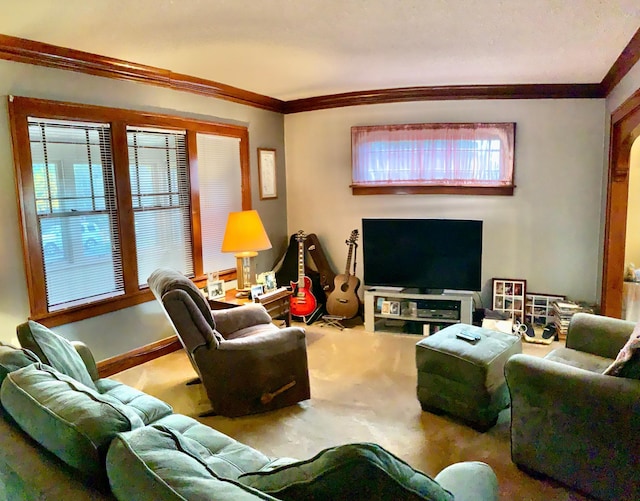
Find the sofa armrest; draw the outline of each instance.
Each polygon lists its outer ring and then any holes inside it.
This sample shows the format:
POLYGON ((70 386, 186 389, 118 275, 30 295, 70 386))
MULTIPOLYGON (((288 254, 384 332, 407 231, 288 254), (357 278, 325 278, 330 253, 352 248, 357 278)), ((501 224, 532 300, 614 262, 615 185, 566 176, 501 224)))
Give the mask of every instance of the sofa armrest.
POLYGON ((485 463, 476 461, 470 461, 456 463, 448 466, 435 476, 434 480, 439 483, 439 485, 453 494, 456 501, 498 501, 499 497, 498 481, 493 469, 485 463))
POLYGON ((548 409, 555 414, 575 414, 575 425, 584 420, 594 425, 597 413, 603 413, 609 423, 615 420, 629 420, 635 412, 636 426, 640 427, 640 381, 612 376, 607 376, 546 359, 524 354, 516 354, 509 358, 505 366, 505 375, 512 400, 512 407, 520 403, 541 409, 548 409))
POLYGON ((606 358, 615 359, 634 329, 636 323, 609 317, 585 313, 578 313, 572 316, 567 335, 566 347, 580 351, 598 355, 606 358))
POLYGON ((96 381, 100 378, 95 360, 88 346, 84 343, 80 341, 71 341, 71 343, 80 356, 85 365, 90 376, 93 381, 96 381))
POLYGON ((262 324, 270 324, 272 320, 265 307, 260 304, 254 303, 250 303, 237 308, 220 309, 211 311, 215 326, 215 329, 225 337, 228 335, 251 326, 262 324))
POLYGON ((280 350, 290 347, 296 347, 305 343, 306 336, 304 329, 297 327, 288 327, 280 329, 266 331, 263 333, 259 333, 249 336, 227 340, 223 340, 219 343, 218 350, 227 351, 245 351, 275 349, 280 350))

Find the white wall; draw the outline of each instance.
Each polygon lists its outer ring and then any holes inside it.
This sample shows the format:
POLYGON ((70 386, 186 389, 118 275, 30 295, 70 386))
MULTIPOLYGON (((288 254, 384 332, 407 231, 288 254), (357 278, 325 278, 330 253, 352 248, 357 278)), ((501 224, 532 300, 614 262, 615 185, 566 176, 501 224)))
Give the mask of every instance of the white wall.
MULTIPOLYGON (((286 196, 283 115, 234 103, 142 84, 121 81, 0 60, 0 194, 0 226, 1 230, 0 253, 0 342, 17 343, 14 327, 28 318, 29 308, 22 254, 13 162, 6 96, 13 95, 148 111, 244 125, 249 127, 252 191, 253 207, 259 211, 274 247, 271 251, 261 251, 258 260, 258 271, 266 271, 283 251, 288 243, 286 220, 286 196), (258 192, 257 147, 277 148, 278 169, 278 199, 260 201, 258 192)), ((156 302, 152 301, 142 305, 53 329, 70 339, 82 340, 89 344, 98 360, 123 353, 173 334, 156 302)))
MULTIPOLYGON (((484 220, 483 285, 484 306, 490 306, 490 286, 492 277, 525 278, 530 292, 564 294, 572 299, 595 302, 599 292, 601 199, 603 195, 603 155, 605 131, 605 103, 600 100, 507 100, 414 102, 352 107, 295 114, 285 116, 289 234, 301 229, 317 234, 336 271, 343 272, 347 249, 344 242, 354 228, 361 229, 361 218, 370 217, 471 218, 484 220), (353 196, 349 187, 351 179, 350 126, 357 125, 432 122, 479 122, 516 121, 515 196, 385 195, 353 196)), ((358 247, 358 264, 362 263, 361 247, 358 247)), ((362 278, 361 264, 356 272, 362 278)))

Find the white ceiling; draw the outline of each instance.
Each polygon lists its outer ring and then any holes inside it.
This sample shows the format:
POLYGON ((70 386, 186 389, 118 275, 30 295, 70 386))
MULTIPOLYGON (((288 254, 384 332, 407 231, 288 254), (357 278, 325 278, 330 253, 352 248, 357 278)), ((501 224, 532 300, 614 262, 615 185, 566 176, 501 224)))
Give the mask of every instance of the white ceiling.
POLYGON ((487 84, 600 83, 640 25, 640 0, 51 0, 3 0, 0 33, 94 53, 208 79, 284 100, 354 91, 416 86, 487 84))

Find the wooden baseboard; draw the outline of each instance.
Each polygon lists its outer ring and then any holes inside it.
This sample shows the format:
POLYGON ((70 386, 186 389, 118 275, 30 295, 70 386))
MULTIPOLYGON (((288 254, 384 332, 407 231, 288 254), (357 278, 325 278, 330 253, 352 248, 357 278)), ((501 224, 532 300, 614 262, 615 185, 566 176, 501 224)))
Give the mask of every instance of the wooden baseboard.
POLYGON ((107 377, 122 371, 136 366, 178 350, 182 349, 182 345, 176 335, 172 336, 119 355, 101 361, 97 363, 98 372, 100 377, 107 377))

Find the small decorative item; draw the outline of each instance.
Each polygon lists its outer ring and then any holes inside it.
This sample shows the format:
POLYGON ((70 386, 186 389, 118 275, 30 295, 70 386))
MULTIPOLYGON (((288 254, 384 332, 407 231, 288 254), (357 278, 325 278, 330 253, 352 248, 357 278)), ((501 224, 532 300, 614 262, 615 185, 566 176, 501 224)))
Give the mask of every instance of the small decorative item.
POLYGON ((207 280, 207 293, 209 299, 219 299, 225 297, 224 281, 220 280, 207 280))
POLYGON ((400 306, 400 302, 398 301, 390 301, 390 303, 389 314, 392 315, 399 316, 401 311, 400 306))
POLYGON ((260 284, 258 285, 253 285, 251 288, 251 299, 255 300, 256 298, 264 293, 264 285, 260 284))
POLYGON ((259 176, 260 198, 261 200, 268 199, 273 199, 277 198, 276 167, 276 149, 258 148, 258 170, 259 176))
POLYGON ((264 286, 264 292, 269 292, 275 290, 277 287, 276 276, 274 271, 268 271, 263 274, 263 278, 264 278, 263 282, 264 286))
POLYGON ((384 300, 381 305, 381 313, 384 314, 390 314, 391 304, 391 302, 389 301, 384 300))
POLYGON ((518 279, 511 279, 493 278, 493 310, 507 313, 513 322, 525 322, 525 316, 526 280, 518 279))

